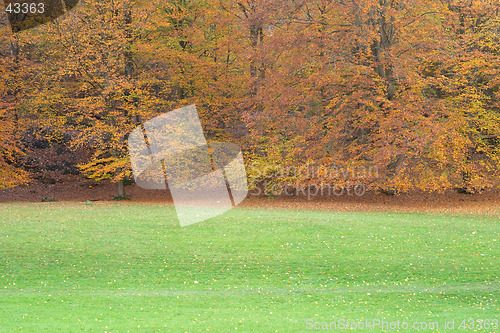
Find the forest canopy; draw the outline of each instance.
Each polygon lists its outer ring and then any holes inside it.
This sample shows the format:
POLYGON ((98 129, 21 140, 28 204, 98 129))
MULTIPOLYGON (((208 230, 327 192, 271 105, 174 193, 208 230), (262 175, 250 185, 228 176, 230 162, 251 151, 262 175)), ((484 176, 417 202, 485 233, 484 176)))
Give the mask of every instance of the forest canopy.
MULTIPOLYGON (((87 149, 91 154, 77 165, 82 175, 95 180, 109 179, 119 184, 132 177, 126 141, 129 133, 140 124, 161 114, 191 104, 197 106, 208 140, 236 142, 243 148, 247 169, 266 170, 257 174, 248 172, 252 185, 270 177, 276 184, 285 179, 273 172, 307 165, 325 169, 337 168, 377 170, 364 178, 369 188, 402 192, 413 190, 442 191, 452 188, 463 188, 471 192, 500 187, 500 4, 498 0, 289 0, 168 0, 85 0, 64 15, 32 29, 13 33, 4 14, 0 28, 0 189, 31 181, 27 163, 35 136, 41 136, 54 143, 66 138, 68 150, 87 149)), ((320 181, 349 182, 351 176, 328 173, 320 177, 303 180, 310 184, 320 181)))

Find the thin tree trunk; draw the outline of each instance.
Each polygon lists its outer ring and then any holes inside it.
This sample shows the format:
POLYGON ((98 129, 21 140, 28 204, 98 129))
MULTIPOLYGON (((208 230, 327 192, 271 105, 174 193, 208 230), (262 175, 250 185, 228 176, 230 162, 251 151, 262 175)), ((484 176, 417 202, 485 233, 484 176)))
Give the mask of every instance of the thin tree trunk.
POLYGON ((19 58, 19 46, 18 37, 15 35, 14 34, 13 39, 10 43, 10 53, 15 62, 17 63, 19 58))
POLYGON ((123 179, 116 183, 117 185, 117 198, 124 198, 126 196, 125 192, 125 188, 123 179))

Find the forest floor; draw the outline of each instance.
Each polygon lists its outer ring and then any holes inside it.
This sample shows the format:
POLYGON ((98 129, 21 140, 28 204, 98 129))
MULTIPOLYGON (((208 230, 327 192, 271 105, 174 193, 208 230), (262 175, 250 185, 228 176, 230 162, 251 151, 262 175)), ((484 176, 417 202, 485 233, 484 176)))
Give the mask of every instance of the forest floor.
MULTIPOLYGON (((485 213, 500 214, 500 190, 493 190, 482 193, 474 194, 465 194, 454 191, 448 191, 444 193, 430 193, 416 192, 394 195, 387 195, 382 193, 368 192, 362 196, 350 195, 345 194, 340 196, 333 195, 311 196, 308 200, 307 196, 301 195, 270 197, 254 196, 251 191, 241 206, 245 207, 272 208, 291 208, 342 211, 396 211, 409 212, 413 211, 430 212, 450 212, 480 214, 485 213)), ((6 190, 0 191, 0 202, 41 202, 44 198, 48 198, 63 202, 68 201, 74 202, 97 201, 112 201, 115 195, 115 185, 109 182, 97 182, 81 180, 63 183, 49 184, 38 183, 6 190)), ((170 203, 172 199, 168 191, 146 190, 139 188, 134 184, 126 187, 126 192, 131 202, 144 203, 170 203)))

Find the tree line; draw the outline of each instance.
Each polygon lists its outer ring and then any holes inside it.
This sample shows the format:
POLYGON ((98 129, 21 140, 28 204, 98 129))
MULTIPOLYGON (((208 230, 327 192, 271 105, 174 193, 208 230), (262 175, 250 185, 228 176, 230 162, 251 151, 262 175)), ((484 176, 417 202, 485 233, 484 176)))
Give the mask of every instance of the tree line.
MULTIPOLYGON (((319 168, 377 168, 377 176, 365 179, 369 188, 404 192, 412 190, 441 191, 454 187, 474 191, 500 186, 500 4, 498 0, 253 0, 238 1, 220 0, 93 0, 81 2, 66 15, 34 29, 12 34, 4 21, 0 30, 0 188, 12 187, 31 180, 22 163, 31 152, 22 137, 28 130, 37 130, 52 141, 64 134, 71 136, 69 149, 85 147, 92 150, 91 159, 78 165, 83 176, 96 180, 110 179, 118 184, 119 195, 123 195, 123 182, 132 177, 126 142, 128 134, 137 126, 158 115, 185 105, 196 104, 208 139, 212 141, 232 141, 243 147, 247 166, 265 171, 248 177, 252 185, 270 179, 275 183, 285 181, 275 171, 307 165, 319 168)), ((310 185, 325 181, 324 177, 300 180, 310 185)), ((349 182, 349 177, 330 179, 326 181, 349 182)))

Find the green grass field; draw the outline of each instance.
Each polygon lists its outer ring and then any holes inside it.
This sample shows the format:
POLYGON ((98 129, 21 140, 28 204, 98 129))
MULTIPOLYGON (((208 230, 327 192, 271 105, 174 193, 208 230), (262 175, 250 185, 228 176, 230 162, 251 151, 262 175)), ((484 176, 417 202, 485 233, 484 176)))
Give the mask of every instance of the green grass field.
MULTIPOLYGON (((238 208, 207 222, 183 228, 178 227, 173 207, 147 204, 114 203, 80 204, 47 203, 43 204, 0 204, 0 332, 310 332, 305 321, 312 318, 314 322, 377 319, 388 321, 437 322, 440 328, 426 331, 445 332, 444 322, 454 319, 457 329, 461 320, 499 319, 499 216, 486 216, 375 212, 358 213, 297 210, 265 210, 238 208)), ((480 332, 496 331, 491 327, 480 332)))

